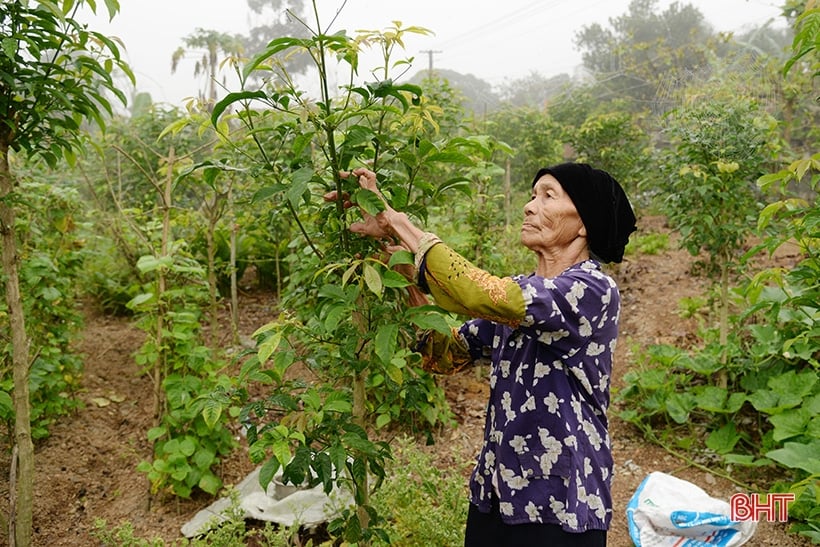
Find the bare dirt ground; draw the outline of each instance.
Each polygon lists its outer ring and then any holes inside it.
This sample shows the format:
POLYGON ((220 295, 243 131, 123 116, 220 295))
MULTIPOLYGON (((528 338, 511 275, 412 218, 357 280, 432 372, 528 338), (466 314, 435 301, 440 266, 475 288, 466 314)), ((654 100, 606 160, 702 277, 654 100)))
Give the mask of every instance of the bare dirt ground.
MULTIPOLYGON (((180 537, 180 527, 213 500, 204 495, 192 500, 163 502, 150 499, 146 477, 135 470, 138 463, 151 457, 151 448, 144 434, 152 424, 152 391, 150 379, 141 375, 132 357, 143 336, 127 319, 107 317, 89 312, 80 351, 85 354, 85 374, 80 395, 85 407, 53 426, 51 436, 36 446, 34 545, 46 547, 100 545, 91 534, 97 519, 105 519, 110 526, 129 520, 140 537, 160 537, 169 542, 180 537)), ((631 256, 613 272, 622 290, 621 336, 613 378, 615 388, 635 360, 632 349, 658 342, 683 343, 689 339, 697 326, 675 314, 680 297, 704 295, 706 282, 690 275, 691 257, 672 243, 670 250, 658 255, 631 256)), ((644 440, 630 425, 618 419, 612 412, 611 425, 616 472, 613 487, 615 517, 608 544, 615 547, 630 547, 625 510, 629 499, 644 477, 652 471, 664 471, 697 484, 711 495, 726 499, 738 489, 733 483, 692 466, 644 440)), ((487 387, 482 377, 470 372, 442 379, 459 426, 444 433, 432 449, 441 451, 441 462, 451 461, 454 447, 466 458, 473 458, 480 444, 487 387)), ((247 336, 273 316, 275 303, 270 295, 256 293, 242 296, 242 332, 247 336)), ((783 524, 761 522, 749 546, 806 547, 810 542, 788 534, 783 524)), ((224 462, 221 471, 225 484, 237 484, 253 467, 242 448, 224 462)), ((7 515, 9 455, 5 451, 0 456, 0 510, 7 515)), ((644 219, 641 229, 664 230, 661 219, 644 219)), ((7 540, 4 530, 0 530, 0 544, 7 540)))

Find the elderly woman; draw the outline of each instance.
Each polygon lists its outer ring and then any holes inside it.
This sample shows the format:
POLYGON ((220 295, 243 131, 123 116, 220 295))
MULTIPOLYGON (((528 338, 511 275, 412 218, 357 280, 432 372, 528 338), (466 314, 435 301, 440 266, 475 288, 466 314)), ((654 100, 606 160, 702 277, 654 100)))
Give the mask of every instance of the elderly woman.
MULTIPOLYGON (((537 255, 535 273, 500 279, 472 265, 431 234, 423 232, 404 214, 387 207, 381 214, 351 225, 351 231, 373 237, 393 236, 415 255, 418 286, 446 310, 472 317, 448 338, 428 333, 421 346, 428 370, 450 373, 478 360, 490 360, 490 386, 483 445, 470 480, 470 504, 465 537, 466 546, 603 546, 612 515, 611 484, 613 467, 607 417, 610 394, 610 376, 618 329, 620 299, 616 282, 601 269, 601 262, 620 262, 629 236, 635 229, 635 216, 621 185, 606 172, 578 163, 566 163, 539 170, 534 179, 531 198, 525 206, 520 241, 537 255)), ((356 176, 361 186, 379 194, 374 172, 358 168, 345 176, 356 176)))

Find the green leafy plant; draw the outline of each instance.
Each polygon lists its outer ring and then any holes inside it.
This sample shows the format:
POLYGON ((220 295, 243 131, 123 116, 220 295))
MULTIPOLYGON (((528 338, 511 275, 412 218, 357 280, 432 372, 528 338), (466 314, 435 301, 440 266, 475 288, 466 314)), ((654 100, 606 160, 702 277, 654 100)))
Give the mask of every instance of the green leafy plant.
POLYGON ((227 143, 253 142, 257 150, 246 154, 242 167, 260 182, 255 201, 281 209, 292 221, 297 231, 289 245, 287 289, 283 293, 281 317, 256 331, 257 354, 247 361, 232 393, 246 405, 239 419, 246 427, 252 460, 262 463, 261 481, 265 486, 281 467, 287 482, 321 484, 327 492, 340 485, 352 491, 357 507, 329 525, 330 532, 345 541, 363 544, 385 538, 383 520, 370 502, 371 491, 383 481, 391 447, 372 438, 373 430, 407 426, 427 430, 449 417, 434 381, 419 368, 420 358, 413 350, 417 328, 450 329, 445 317, 430 307, 407 310, 403 302, 409 282, 393 268, 411 265, 409 253, 397 253, 388 261, 377 243, 353 236, 347 228, 353 217, 344 205, 347 198, 373 215, 383 207, 378 197, 339 175, 356 165, 367 165, 378 173, 385 198, 396 208, 425 221, 429 205, 449 191, 470 185, 471 174, 454 173, 454 168, 485 164, 492 151, 486 138, 441 137, 435 116, 441 109, 426 98, 419 86, 399 83, 389 74, 407 63, 392 60, 407 34, 428 32, 423 29, 397 25, 382 32, 364 31, 352 38, 341 32, 331 34, 317 20, 308 38, 279 37, 239 72, 243 88, 214 105, 211 122, 227 143), (277 61, 277 56, 299 52, 308 54, 317 68, 319 99, 310 100, 277 61), (359 52, 362 47, 377 47, 384 56, 376 82, 357 83, 359 52), (338 97, 330 92, 328 76, 332 59, 351 75, 338 97), (262 399, 249 397, 248 381, 266 382, 268 395, 262 399), (243 87, 260 74, 268 76, 267 86, 257 90, 243 87), (328 203, 317 197, 335 190, 335 199, 328 203), (237 124, 248 138, 238 139, 237 124))
MULTIPOLYGON (((105 113, 112 114, 110 93, 124 104, 126 95, 114 84, 113 74, 117 68, 133 82, 134 77, 114 41, 74 19, 78 10, 85 4, 95 13, 97 3, 71 0, 57 1, 48 0, 30 1, 12 0, 0 4, 0 26, 3 38, 0 50, 0 72, 3 76, 0 85, 0 229, 3 273, 2 286, 8 310, 15 421, 15 448, 13 452, 18 468, 16 515, 11 520, 10 534, 17 545, 29 545, 31 541, 34 473, 34 453, 32 441, 30 392, 29 387, 31 361, 30 338, 27 328, 20 278, 17 211, 28 196, 21 193, 18 178, 12 167, 17 158, 34 161, 41 160, 54 169, 63 158, 72 164, 77 151, 83 148, 83 124, 89 122, 105 127, 105 113)), ((106 7, 112 18, 120 7, 115 0, 107 0, 106 7)))
POLYGON ((156 292, 139 294, 130 304, 140 317, 139 326, 149 334, 136 356, 136 363, 154 377, 158 425, 148 431, 148 439, 154 443, 154 459, 139 464, 138 469, 148 475, 154 493, 167 490, 178 496, 188 498, 195 487, 215 496, 223 484, 214 471, 222 456, 228 454, 235 445, 231 432, 223 423, 207 419, 204 410, 208 400, 206 395, 228 380, 218 372, 224 366, 202 341, 199 311, 189 311, 192 302, 207 302, 207 293, 201 281, 202 269, 186 260, 157 260, 153 257, 145 257, 139 264, 142 271, 148 274, 167 270, 166 282, 176 278, 175 286, 169 284, 160 291, 161 282, 153 285, 156 292))
MULTIPOLYGON (((30 320, 28 332, 33 345, 38 348, 29 372, 32 432, 33 440, 48 437, 50 426, 56 418, 80 407, 80 402, 74 397, 82 372, 82 361, 71 346, 79 334, 83 321, 78 308, 76 282, 80 276, 84 253, 82 242, 80 204, 77 193, 69 187, 59 185, 48 174, 36 169, 26 175, 20 183, 21 191, 30 192, 32 196, 26 208, 21 210, 17 227, 24 236, 21 241, 22 262, 20 269, 20 282, 24 293, 33 296, 23 302, 26 315, 30 320)), ((5 395, 0 398, 10 402, 13 382, 10 366, 4 366, 0 379, 0 388, 5 395)), ((0 416, 9 426, 9 439, 14 415, 13 406, 0 403, 0 416)), ((11 364, 11 346, 5 346, 2 355, 2 362, 11 364)), ((8 306, 3 301, 0 305, 0 314, 8 318, 8 306)))
POLYGON ((390 545, 403 547, 441 545, 463 545, 464 523, 467 517, 468 498, 465 494, 464 473, 471 466, 471 462, 461 460, 456 456, 454 465, 443 470, 433 456, 415 447, 412 438, 400 438, 395 444, 393 460, 389 463, 385 483, 374 497, 374 504, 382 514, 390 515, 389 521, 385 526, 390 545))
POLYGON ((648 233, 638 233, 631 236, 626 248, 625 253, 629 254, 634 253, 652 255, 656 255, 669 248, 669 233, 650 232, 648 233))
MULTIPOLYGON (((730 97, 725 90, 717 89, 710 100, 689 103, 668 114, 666 131, 672 146, 662 154, 666 178, 664 207, 671 225, 681 233, 681 245, 694 256, 705 250, 705 271, 719 288, 718 310, 720 343, 726 343, 729 327, 729 289, 733 272, 736 268, 748 234, 760 209, 758 193, 754 183, 778 149, 778 140, 775 120, 761 109, 757 101, 751 98, 730 97)), ((720 370, 716 381, 725 389, 727 380, 726 373, 720 370)))

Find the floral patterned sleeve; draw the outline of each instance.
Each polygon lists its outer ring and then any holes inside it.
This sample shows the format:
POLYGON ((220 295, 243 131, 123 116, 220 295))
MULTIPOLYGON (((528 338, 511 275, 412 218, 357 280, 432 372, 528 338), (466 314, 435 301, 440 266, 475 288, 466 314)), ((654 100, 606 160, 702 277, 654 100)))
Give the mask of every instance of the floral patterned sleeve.
POLYGON ((439 306, 449 311, 469 316, 473 318, 482 318, 516 328, 525 317, 525 303, 521 288, 512 278, 500 278, 478 268, 441 242, 433 234, 425 234, 421 241, 417 255, 419 286, 431 294, 439 306))

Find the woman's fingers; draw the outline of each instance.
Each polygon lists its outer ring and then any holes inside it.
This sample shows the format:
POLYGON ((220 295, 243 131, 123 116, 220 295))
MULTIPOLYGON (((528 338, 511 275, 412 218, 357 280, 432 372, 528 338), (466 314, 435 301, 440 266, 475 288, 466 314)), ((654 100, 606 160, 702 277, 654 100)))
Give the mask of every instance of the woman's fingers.
MULTIPOLYGON (((352 223, 349 228, 352 232, 365 236, 379 239, 390 237, 390 227, 387 218, 382 214, 375 216, 370 215, 362 211, 363 221, 352 223)), ((389 205, 384 198, 378 189, 376 173, 366 168, 357 168, 350 171, 340 171, 339 174, 342 178, 356 177, 361 188, 374 192, 384 202, 386 209, 390 209, 389 205)), ((325 197, 332 195, 334 200, 338 194, 335 191, 327 193, 325 197)), ((349 201, 345 195, 345 206, 349 208, 349 201)))
POLYGON ((366 215, 364 220, 362 221, 352 223, 349 227, 350 231, 361 235, 379 239, 384 238, 390 235, 383 229, 375 218, 369 215, 366 215))
POLYGON ((357 168, 350 171, 342 171, 339 173, 342 178, 348 178, 352 176, 356 177, 359 184, 362 188, 369 190, 381 195, 378 190, 377 179, 375 172, 365 168, 357 168))
MULTIPOLYGON (((326 193, 323 196, 324 201, 329 202, 335 202, 337 199, 338 193, 334 190, 326 193)), ((349 208, 353 206, 353 203, 349 200, 349 196, 347 193, 343 193, 343 205, 345 208, 349 208)))

